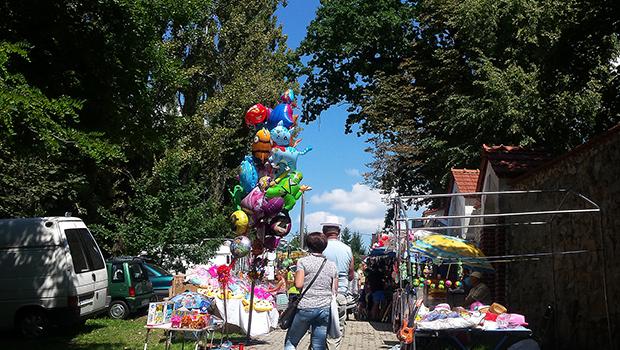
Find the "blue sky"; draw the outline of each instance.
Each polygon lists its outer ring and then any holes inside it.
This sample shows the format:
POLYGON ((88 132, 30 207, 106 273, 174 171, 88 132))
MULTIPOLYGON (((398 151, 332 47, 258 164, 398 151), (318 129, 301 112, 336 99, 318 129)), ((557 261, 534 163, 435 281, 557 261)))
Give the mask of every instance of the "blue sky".
MULTIPOLYGON (((370 239, 370 234, 382 226, 385 210, 381 194, 364 184, 361 174, 369 170, 365 165, 372 160, 372 156, 364 151, 367 137, 359 137, 354 134, 344 134, 344 127, 347 114, 345 106, 337 106, 321 114, 320 119, 308 125, 301 125, 304 129, 300 136, 303 140, 300 147, 312 146, 313 150, 306 155, 299 158, 298 167, 304 174, 304 182, 314 189, 306 194, 306 224, 310 230, 320 229, 320 223, 334 216, 347 226, 362 233, 367 246, 370 239)), ((314 17, 320 1, 312 0, 289 0, 287 7, 280 7, 276 13, 279 22, 288 38, 288 47, 296 48, 305 36, 306 28, 314 17)), ((292 232, 299 230, 299 203, 291 214, 295 225, 292 232)), ((301 113, 299 107, 295 113, 301 113)), ((303 89, 301 93, 303 99, 303 89)))

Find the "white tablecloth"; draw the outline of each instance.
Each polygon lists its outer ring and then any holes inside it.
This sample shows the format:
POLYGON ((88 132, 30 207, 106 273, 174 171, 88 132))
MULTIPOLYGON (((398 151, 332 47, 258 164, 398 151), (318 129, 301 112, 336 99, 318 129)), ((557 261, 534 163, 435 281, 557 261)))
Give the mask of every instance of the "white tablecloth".
MULTIPOLYGON (((263 335, 278 327, 278 322, 279 316, 278 312, 275 308, 270 311, 258 312, 253 310, 251 330, 250 336, 253 337, 263 335)), ((244 333, 247 333, 249 318, 249 312, 244 309, 241 299, 227 299, 227 323, 240 327, 244 333)), ((216 303, 217 309, 222 319, 224 319, 224 302, 222 299, 216 298, 216 303)))

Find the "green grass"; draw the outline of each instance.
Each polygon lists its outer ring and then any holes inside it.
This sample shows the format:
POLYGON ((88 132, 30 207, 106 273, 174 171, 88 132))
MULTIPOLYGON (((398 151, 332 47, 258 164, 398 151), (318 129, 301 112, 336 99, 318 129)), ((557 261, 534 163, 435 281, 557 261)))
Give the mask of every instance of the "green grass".
MULTIPOLYGON (((13 334, 0 334, 0 348, 10 350, 16 349, 25 350, 92 350, 114 350, 118 349, 125 350, 143 349, 146 333, 144 326, 147 318, 143 316, 138 318, 125 320, 118 320, 107 318, 90 319, 78 332, 71 334, 52 335, 42 339, 32 340, 23 339, 13 334)), ((152 330, 149 336, 148 349, 164 349, 165 339, 163 330, 152 330)), ((174 339, 171 349, 181 349, 181 339, 179 334, 178 339, 174 339)), ((185 345, 185 349, 193 349, 194 342, 190 338, 188 333, 185 345)), ((214 344, 219 344, 221 334, 216 333, 214 344)), ((240 335, 230 335, 236 339, 240 339, 240 335)))

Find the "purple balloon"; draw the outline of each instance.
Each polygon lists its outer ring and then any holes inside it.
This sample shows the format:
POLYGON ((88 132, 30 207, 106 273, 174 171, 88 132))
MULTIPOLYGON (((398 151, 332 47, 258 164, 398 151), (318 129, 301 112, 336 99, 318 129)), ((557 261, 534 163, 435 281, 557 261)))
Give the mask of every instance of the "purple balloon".
POLYGON ((279 243, 280 239, 280 237, 272 236, 266 236, 264 242, 264 248, 270 251, 274 251, 277 247, 279 243))
POLYGON ((267 217, 272 217, 279 213, 282 209, 284 205, 284 199, 280 197, 275 197, 270 199, 266 199, 262 207, 264 215, 267 217))

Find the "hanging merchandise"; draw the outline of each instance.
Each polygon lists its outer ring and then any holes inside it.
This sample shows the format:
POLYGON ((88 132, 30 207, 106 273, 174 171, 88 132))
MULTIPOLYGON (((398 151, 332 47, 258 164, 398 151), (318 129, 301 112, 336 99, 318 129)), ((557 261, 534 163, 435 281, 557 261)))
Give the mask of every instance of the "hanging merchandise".
POLYGON ((234 258, 238 259, 248 255, 252 248, 252 244, 249 238, 245 236, 237 236, 231 244, 231 253, 234 258))
POLYGON ((231 221, 233 229, 237 235, 242 235, 246 233, 247 233, 249 225, 249 219, 246 213, 242 210, 236 210, 231 216, 231 221))
POLYGON ((284 209, 290 211, 295 206, 296 202, 301 196, 303 192, 311 190, 311 187, 299 184, 303 178, 302 172, 296 171, 291 173, 287 176, 279 180, 276 180, 269 189, 267 189, 265 196, 268 198, 282 197, 284 200, 284 209))
POLYGON ((254 105, 250 107, 246 113, 245 118, 246 124, 251 125, 257 125, 265 122, 269 116, 270 112, 268 108, 259 103, 254 105))
POLYGON ((296 123, 296 119, 293 113, 292 106, 288 103, 280 103, 272 110, 267 121, 266 125, 268 129, 272 129, 281 124, 288 129, 292 128, 296 123))
POLYGON ((273 147, 277 149, 283 149, 283 148, 291 145, 291 131, 287 128, 280 121, 274 128, 270 129, 270 136, 273 143, 273 147))
POLYGON ((245 156, 245 157, 241 164, 241 171, 239 179, 241 186, 246 194, 250 192, 258 183, 258 172, 252 156, 245 156))
POLYGON ((270 132, 264 128, 256 132, 252 146, 252 155, 258 160, 259 160, 261 165, 265 163, 269 158, 271 154, 272 148, 272 144, 270 132))

